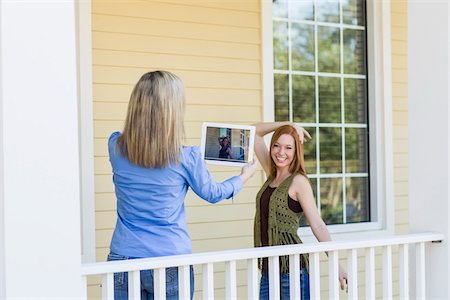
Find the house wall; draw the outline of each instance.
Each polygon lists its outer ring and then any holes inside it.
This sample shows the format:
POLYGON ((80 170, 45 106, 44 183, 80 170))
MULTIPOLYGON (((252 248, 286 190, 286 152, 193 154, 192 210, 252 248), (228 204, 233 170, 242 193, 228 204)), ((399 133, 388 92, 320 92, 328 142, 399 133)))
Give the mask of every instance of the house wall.
MULTIPOLYGON (((97 261, 105 261, 109 248, 109 244, 116 220, 115 199, 107 150, 107 140, 111 132, 122 129, 129 97, 132 87, 142 74, 150 70, 163 69, 171 71, 179 75, 185 83, 187 90, 186 132, 188 145, 199 145, 202 121, 250 124, 263 120, 262 101, 261 30, 261 4, 259 0, 237 1, 207 1, 185 0, 146 1, 92 0, 92 34, 95 189, 96 247, 97 261)), ((254 197, 263 181, 263 175, 260 169, 235 199, 236 203, 232 205, 227 201, 214 205, 206 203, 190 192, 186 200, 188 226, 193 242, 193 252, 221 250, 252 247, 252 233, 254 209, 254 197)), ((407 125, 406 25, 407 11, 405 1, 392 1, 392 48, 395 199, 396 233, 408 232, 407 125)), ((210 170, 216 180, 225 179, 240 172, 238 168, 210 166, 210 170)), ((220 300, 224 294, 224 265, 215 265, 216 295, 220 300)), ((89 294, 91 298, 98 298, 100 291, 98 277, 90 280, 89 294)), ((238 283, 242 286, 246 284, 245 264, 238 263, 238 283)), ((363 293, 364 274, 363 269, 364 263, 362 255, 359 260, 360 271, 359 275, 360 292, 363 293)), ((381 288, 381 271, 378 267, 378 292, 381 288)), ((196 276, 196 289, 201 289, 201 277, 196 276)), ((322 279, 322 288, 327 286, 326 271, 322 279)), ((245 289, 239 287, 238 294, 245 298, 245 289)), ((377 265, 380 266, 380 253, 377 253, 377 265)), ((322 270, 327 270, 324 256, 322 270)), ((394 258, 394 279, 397 265, 394 258)), ((197 292, 196 297, 202 296, 197 292)))

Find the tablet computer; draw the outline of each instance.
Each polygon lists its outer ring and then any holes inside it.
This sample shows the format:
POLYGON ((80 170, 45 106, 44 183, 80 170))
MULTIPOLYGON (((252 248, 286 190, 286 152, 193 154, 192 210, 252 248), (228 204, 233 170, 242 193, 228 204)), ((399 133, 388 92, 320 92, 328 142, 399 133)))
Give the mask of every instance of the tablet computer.
POLYGON ((202 124, 201 149, 202 156, 206 163, 223 165, 228 166, 241 166, 253 160, 254 150, 255 127, 253 126, 206 122, 202 124))

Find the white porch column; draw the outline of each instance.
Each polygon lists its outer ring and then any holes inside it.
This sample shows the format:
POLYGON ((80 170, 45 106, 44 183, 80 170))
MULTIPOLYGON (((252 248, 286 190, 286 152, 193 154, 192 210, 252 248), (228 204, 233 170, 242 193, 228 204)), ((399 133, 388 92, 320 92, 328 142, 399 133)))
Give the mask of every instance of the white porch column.
MULTIPOLYGON (((409 18, 408 29, 408 44, 409 130, 409 174, 410 222, 411 232, 430 231, 442 232, 446 237, 446 241, 441 244, 434 244, 426 248, 426 291, 427 299, 449 299, 450 295, 449 258, 449 245, 448 241, 449 229, 450 196, 449 192, 450 180, 450 150, 449 146, 450 138, 450 95, 449 91, 450 81, 449 66, 450 44, 450 0, 413 0, 409 2, 408 13, 409 18)), ((414 290, 410 297, 415 298, 414 290)))
POLYGON ((80 272, 81 256, 80 227, 80 173, 77 92, 75 0, 22 1, 0 0, 0 193, 0 299, 78 299, 82 297, 80 272))

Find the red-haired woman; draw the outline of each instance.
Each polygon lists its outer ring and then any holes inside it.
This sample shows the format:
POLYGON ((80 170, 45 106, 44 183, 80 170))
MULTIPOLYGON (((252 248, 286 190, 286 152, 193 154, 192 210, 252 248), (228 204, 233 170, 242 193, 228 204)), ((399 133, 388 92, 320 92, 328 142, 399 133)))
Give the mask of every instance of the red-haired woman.
MULTIPOLYGON (((311 138, 309 134, 302 128, 289 122, 277 122, 273 123, 256 123, 255 152, 268 178, 258 193, 256 199, 256 210, 254 226, 254 237, 255 247, 295 244, 303 243, 297 234, 300 219, 305 217, 318 241, 322 242, 331 240, 328 230, 318 211, 310 183, 306 173, 304 159, 303 141, 305 141, 305 135, 311 138), (270 151, 266 147, 263 137, 274 131, 270 144, 270 151)), ((280 299, 289 299, 289 269, 288 256, 280 257, 280 299)), ((309 288, 308 261, 307 256, 301 256, 300 263, 300 271, 301 299, 309 299, 309 288)), ((269 289, 267 259, 263 259, 261 265, 262 273, 260 285, 260 299, 269 299, 269 289)), ((339 266, 339 278, 341 289, 346 289, 347 281, 347 272, 339 266)))

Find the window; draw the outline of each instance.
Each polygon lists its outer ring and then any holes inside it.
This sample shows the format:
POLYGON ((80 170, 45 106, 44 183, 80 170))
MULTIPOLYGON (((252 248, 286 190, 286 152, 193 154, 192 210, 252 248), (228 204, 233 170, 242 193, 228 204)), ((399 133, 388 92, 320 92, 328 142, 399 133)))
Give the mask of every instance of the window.
POLYGON ((371 222, 377 219, 371 211, 371 203, 369 157, 369 105, 368 98, 369 72, 368 67, 366 2, 362 0, 301 0, 273 0, 271 8, 273 63, 272 76, 273 84, 273 120, 278 121, 290 121, 299 123, 312 134, 313 139, 305 144, 305 158, 307 171, 311 180, 321 215, 327 224, 341 224, 371 222))

